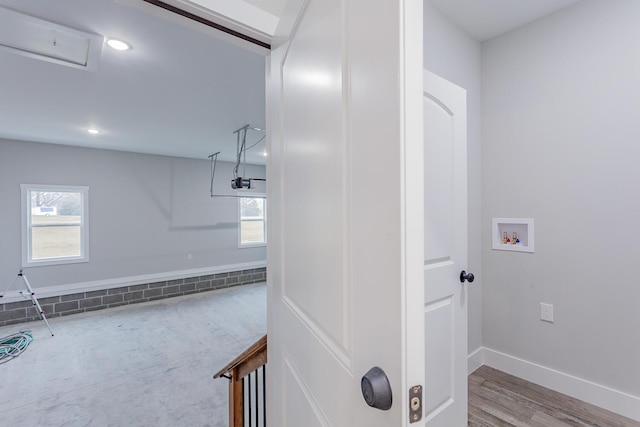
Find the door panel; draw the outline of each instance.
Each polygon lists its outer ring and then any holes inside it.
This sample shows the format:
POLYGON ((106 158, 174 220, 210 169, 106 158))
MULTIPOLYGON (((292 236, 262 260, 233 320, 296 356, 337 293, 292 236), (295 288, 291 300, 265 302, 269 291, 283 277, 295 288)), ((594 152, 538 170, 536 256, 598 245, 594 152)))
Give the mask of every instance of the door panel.
POLYGON ((425 312, 424 316, 426 349, 425 358, 426 383, 425 390, 425 412, 426 426, 461 427, 467 425, 467 307, 464 286, 459 279, 460 271, 466 269, 467 254, 466 115, 466 91, 433 74, 425 71, 423 102, 425 150, 424 154, 425 228, 424 275, 425 297, 425 312))
POLYGON ((381 3, 362 0, 291 0, 287 5, 272 50, 269 65, 269 80, 267 192, 269 199, 268 285, 269 289, 268 348, 268 424, 281 427, 320 426, 408 427, 408 388, 424 381, 423 197, 422 82, 422 57, 421 34, 422 1, 390 0, 381 3), (362 376, 375 365, 385 370, 394 394, 391 410, 384 411, 367 406, 360 390, 362 376))
POLYGON ((438 143, 438 141, 452 141, 453 119, 450 111, 436 100, 425 95, 423 105, 425 117, 430 118, 425 123, 425 138, 429 137, 425 147, 425 241, 425 260, 429 261, 449 259, 452 253, 454 243, 453 239, 454 219, 451 215, 453 208, 454 180, 453 171, 453 148, 451 144, 445 143, 438 143))
POLYGON ((446 408, 454 400, 454 390, 452 378, 453 366, 452 350, 453 346, 452 340, 453 326, 452 320, 453 314, 453 303, 452 298, 445 298, 426 305, 425 310, 425 325, 438 325, 438 328, 427 327, 425 340, 427 344, 425 357, 426 375, 427 380, 425 386, 425 412, 429 415, 440 409, 446 408))
POLYGON ((321 427, 331 425, 330 421, 326 418, 312 392, 294 365, 294 363, 288 355, 284 361, 286 366, 284 391, 283 400, 285 408, 284 411, 285 418, 290 426, 306 426, 321 427), (313 413, 313 417, 308 415, 313 413))
POLYGON ((343 93, 341 48, 343 41, 339 3, 335 1, 309 1, 280 64, 282 79, 282 106, 287 122, 282 128, 282 139, 296 143, 285 144, 282 153, 282 205, 289 207, 282 211, 284 242, 282 262, 286 264, 283 279, 283 297, 291 310, 295 311, 308 328, 340 349, 342 357, 347 357, 348 333, 351 327, 345 308, 349 306, 349 283, 344 280, 347 270, 345 255, 349 250, 349 241, 345 233, 344 226, 349 213, 347 204, 349 179, 345 165, 345 152, 349 146, 349 139, 345 138, 342 111, 342 97, 343 93))

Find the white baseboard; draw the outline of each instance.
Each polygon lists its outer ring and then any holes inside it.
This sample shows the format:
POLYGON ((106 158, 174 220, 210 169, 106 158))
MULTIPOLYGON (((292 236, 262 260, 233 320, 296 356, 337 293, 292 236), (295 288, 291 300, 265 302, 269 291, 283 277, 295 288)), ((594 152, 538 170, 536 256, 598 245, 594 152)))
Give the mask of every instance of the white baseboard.
POLYGON ((484 357, 484 347, 480 347, 468 355, 468 375, 472 374, 476 370, 485 364, 484 357))
POLYGON ((483 364, 556 391, 635 420, 640 422, 640 397, 620 391, 562 372, 539 365, 516 357, 487 348, 480 348, 468 356, 469 373, 478 368, 478 363, 483 364))
MULTIPOLYGON (((38 288, 34 286, 33 290, 39 299, 55 296, 67 295, 77 293, 94 291, 148 283, 158 282, 200 276, 243 270, 266 267, 266 261, 251 262, 195 269, 123 277, 101 280, 38 288)), ((19 301, 24 301, 25 298, 19 293, 23 288, 21 284, 5 294, 0 303, 4 304, 19 301)))

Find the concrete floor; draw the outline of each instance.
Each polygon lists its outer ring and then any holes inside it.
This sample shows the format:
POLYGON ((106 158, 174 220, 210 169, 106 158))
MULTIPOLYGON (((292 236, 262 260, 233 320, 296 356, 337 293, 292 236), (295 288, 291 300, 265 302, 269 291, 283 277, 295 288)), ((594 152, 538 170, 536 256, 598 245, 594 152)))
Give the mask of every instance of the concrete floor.
POLYGON ((227 380, 213 380, 212 375, 266 333, 266 285, 255 284, 58 318, 49 320, 55 336, 50 336, 43 322, 34 322, 0 328, 0 338, 22 330, 31 330, 35 339, 20 357, 0 365, 0 425, 14 427, 57 426, 228 426, 227 380))

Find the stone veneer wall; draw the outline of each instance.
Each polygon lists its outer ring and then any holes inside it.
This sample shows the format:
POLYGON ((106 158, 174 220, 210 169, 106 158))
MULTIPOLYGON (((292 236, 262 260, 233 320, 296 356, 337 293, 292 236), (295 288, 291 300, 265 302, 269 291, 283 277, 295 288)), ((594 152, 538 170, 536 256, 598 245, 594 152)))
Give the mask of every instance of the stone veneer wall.
MULTIPOLYGON (((38 300, 45 314, 48 319, 73 314, 144 302, 247 284, 266 281, 266 267, 244 270, 230 272, 136 285, 43 298, 38 300)), ((39 320, 38 314, 30 298, 26 300, 4 304, 0 304, 0 326, 39 320)))

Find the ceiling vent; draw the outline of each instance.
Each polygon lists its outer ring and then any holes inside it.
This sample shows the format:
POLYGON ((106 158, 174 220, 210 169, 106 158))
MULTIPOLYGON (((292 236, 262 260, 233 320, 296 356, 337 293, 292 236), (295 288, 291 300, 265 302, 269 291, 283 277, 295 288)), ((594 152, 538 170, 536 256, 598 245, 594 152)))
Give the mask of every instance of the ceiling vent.
POLYGON ((95 70, 97 67, 104 39, 102 36, 81 31, 60 25, 4 8, 0 8, 0 49, 41 60, 71 67, 88 70, 95 70))

